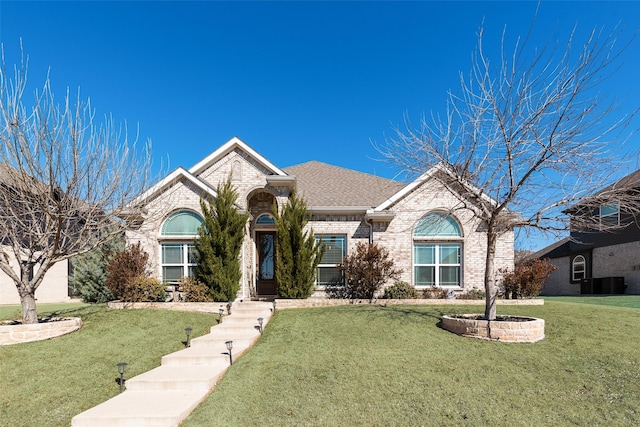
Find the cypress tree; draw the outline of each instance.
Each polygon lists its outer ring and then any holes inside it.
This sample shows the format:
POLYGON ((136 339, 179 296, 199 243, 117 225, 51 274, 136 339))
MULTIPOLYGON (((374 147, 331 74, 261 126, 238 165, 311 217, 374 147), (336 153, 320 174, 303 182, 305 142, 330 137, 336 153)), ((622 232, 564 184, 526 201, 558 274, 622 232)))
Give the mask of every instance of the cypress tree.
POLYGON ((211 297, 216 301, 229 301, 235 299, 240 287, 241 273, 240 254, 245 233, 245 226, 248 219, 248 214, 241 214, 235 206, 238 196, 237 192, 233 187, 229 176, 224 183, 217 186, 217 198, 200 199, 200 203, 204 220, 198 231, 199 238, 195 241, 195 246, 198 252, 198 262, 196 266, 196 278, 208 286, 211 297))
POLYGON ((278 215, 276 208, 275 222, 277 231, 276 266, 277 290, 278 295, 283 298, 296 298, 301 299, 308 298, 314 290, 317 268, 324 252, 324 245, 316 241, 313 231, 305 231, 304 229, 309 219, 306 203, 293 192, 290 196, 287 203, 278 215))

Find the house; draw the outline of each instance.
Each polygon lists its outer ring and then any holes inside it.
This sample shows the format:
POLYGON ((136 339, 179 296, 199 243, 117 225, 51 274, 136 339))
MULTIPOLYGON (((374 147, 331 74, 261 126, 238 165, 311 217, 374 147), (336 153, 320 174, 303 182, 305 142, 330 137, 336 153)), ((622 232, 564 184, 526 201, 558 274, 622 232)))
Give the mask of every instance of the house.
POLYGON ((542 294, 547 295, 614 294, 640 294, 640 224, 637 204, 640 199, 637 195, 640 184, 640 170, 621 179, 614 184, 599 191, 586 201, 587 207, 582 203, 565 212, 571 216, 570 236, 563 239, 533 254, 528 258, 547 258, 558 268, 546 279, 542 294), (631 193, 631 200, 622 202, 614 200, 628 200, 631 193))
MULTIPOLYGON (((53 265, 44 276, 43 280, 36 291, 35 296, 38 303, 57 303, 70 301, 68 282, 68 261, 64 260, 53 265)), ((0 239, 4 238, 4 247, 0 241, 0 250, 9 260, 11 266, 19 277, 20 265, 7 241, 7 235, 22 235, 20 227, 24 226, 15 218, 19 215, 7 211, 11 209, 0 208, 3 213, 3 221, 5 221, 0 228, 0 239)), ((14 282, 7 274, 0 270, 0 305, 16 305, 21 303, 18 291, 14 282)), ((40 184, 34 180, 16 184, 15 179, 16 173, 8 166, 3 163, 0 167, 0 186, 11 191, 20 185, 27 185, 31 188, 38 188, 40 184)), ((30 247, 28 243, 26 237, 24 247, 30 247)), ((35 264, 32 271, 36 271, 39 265, 35 264)), ((0 206, 4 206, 0 197, 0 206)))
MULTIPOLYGON (((314 161, 281 169, 238 138, 233 138, 189 169, 178 168, 140 196, 139 201, 147 207, 147 215, 134 221, 127 233, 128 243, 140 242, 153 261, 153 273, 166 284, 177 283, 181 277, 193 275, 195 264, 193 241, 201 221, 200 200, 203 196, 216 196, 216 186, 230 176, 238 195, 237 208, 250 214, 242 254, 242 284, 239 298, 275 295, 274 253, 275 231, 273 207, 283 207, 293 190, 307 202, 310 219, 308 224, 317 238, 326 243, 326 250, 318 269, 317 282, 318 289, 341 278, 337 265, 353 250, 358 242, 375 242, 387 248, 397 267, 403 270, 401 279, 418 288, 441 286, 460 292, 474 288, 483 288, 486 236, 482 226, 469 210, 457 209, 462 205, 460 196, 439 182, 436 176, 443 171, 438 166, 408 184, 314 161)), ((513 233, 508 231, 499 241, 496 257, 497 268, 514 266, 513 233)))

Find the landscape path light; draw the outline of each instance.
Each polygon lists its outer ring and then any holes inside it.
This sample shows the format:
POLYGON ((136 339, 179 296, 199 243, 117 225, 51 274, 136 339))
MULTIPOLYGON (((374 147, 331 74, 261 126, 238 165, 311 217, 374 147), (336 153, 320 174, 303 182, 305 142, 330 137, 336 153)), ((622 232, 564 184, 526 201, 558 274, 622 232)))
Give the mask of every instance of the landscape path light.
POLYGON ((190 336, 192 331, 192 327, 187 327, 186 329, 185 327, 186 336, 186 340, 185 347, 190 347, 190 336))
POLYGON ((259 331, 261 335, 263 332, 263 323, 264 319, 261 317, 260 316, 257 320, 259 324, 259 331))
POLYGON ((230 301, 229 301, 226 306, 227 310, 227 314, 230 315, 231 315, 232 302, 230 301))
POLYGON ((222 318, 224 313, 224 309, 221 307, 219 309, 219 316, 218 323, 220 324, 222 322, 222 318))
POLYGON ((226 341, 225 344, 228 351, 230 363, 231 366, 233 364, 232 351, 233 345, 233 341, 229 340, 231 341, 226 341))
POLYGON ((119 378, 120 392, 121 394, 123 392, 124 378, 125 368, 128 364, 125 362, 118 362, 117 365, 119 374, 119 378))

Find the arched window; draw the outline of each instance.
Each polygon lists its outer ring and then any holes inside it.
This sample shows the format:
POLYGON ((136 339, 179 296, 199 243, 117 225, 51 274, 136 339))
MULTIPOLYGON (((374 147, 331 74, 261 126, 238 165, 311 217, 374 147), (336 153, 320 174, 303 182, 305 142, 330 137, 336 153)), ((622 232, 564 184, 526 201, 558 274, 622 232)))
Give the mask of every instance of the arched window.
POLYGON ((263 225, 271 225, 275 224, 275 220, 273 216, 273 215, 266 213, 259 215, 257 219, 256 220, 256 224, 263 225))
POLYGON ((161 233, 162 236, 197 236, 199 227, 203 221, 202 217, 196 213, 191 211, 178 211, 165 220, 162 226, 161 233))
POLYGON ((415 227, 413 235, 414 241, 413 245, 414 285, 418 287, 435 286, 457 287, 461 286, 462 257, 462 244, 457 242, 462 236, 461 228, 455 218, 440 212, 431 212, 422 217, 415 227))
POLYGON ((455 219, 441 212, 432 212, 427 214, 419 221, 414 230, 414 237, 461 237, 461 232, 460 227, 455 219))
POLYGON ((167 283, 176 284, 184 277, 194 277, 195 273, 195 267, 197 263, 197 253, 193 240, 198 236, 198 229, 203 221, 202 217, 196 213, 191 211, 183 210, 174 213, 166 219, 161 228, 161 236, 173 239, 161 243, 161 258, 162 280, 167 283), (176 238, 182 238, 177 241, 176 238))
POLYGON ((582 279, 586 278, 586 261, 585 257, 581 255, 577 255, 572 262, 572 281, 578 281, 582 279))

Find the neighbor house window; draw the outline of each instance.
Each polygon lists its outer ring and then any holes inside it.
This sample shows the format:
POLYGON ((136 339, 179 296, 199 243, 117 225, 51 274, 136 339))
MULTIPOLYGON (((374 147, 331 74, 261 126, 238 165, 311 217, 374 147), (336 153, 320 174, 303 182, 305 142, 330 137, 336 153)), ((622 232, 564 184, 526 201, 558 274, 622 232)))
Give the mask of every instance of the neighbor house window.
POLYGON ((431 212, 424 216, 415 227, 413 235, 414 240, 413 247, 414 285, 422 287, 429 286, 457 287, 461 286, 462 248, 462 243, 456 242, 460 240, 462 235, 459 223, 452 217, 442 212, 431 212))
POLYGON ((601 205, 599 209, 600 220, 600 224, 604 226, 616 226, 620 225, 620 208, 619 203, 615 202, 601 205))
POLYGON ((164 222, 161 229, 161 264, 162 280, 166 283, 178 283, 182 277, 194 277, 197 260, 197 251, 193 242, 198 234, 198 229, 204 220, 197 213, 190 211, 180 211, 173 214, 168 218, 164 222))
POLYGON ((317 276, 317 284, 320 286, 344 284, 344 276, 337 266, 342 263, 343 259, 346 255, 347 242, 346 235, 317 235, 315 240, 324 244, 325 250, 322 258, 318 267, 317 276))
POLYGON ((584 256, 578 255, 573 259, 572 266, 572 281, 578 281, 582 279, 586 278, 586 260, 584 256))

